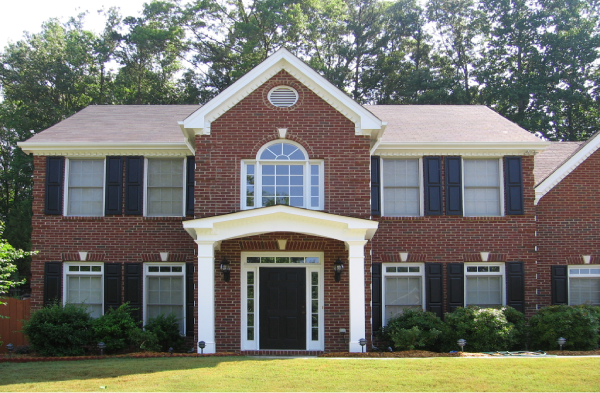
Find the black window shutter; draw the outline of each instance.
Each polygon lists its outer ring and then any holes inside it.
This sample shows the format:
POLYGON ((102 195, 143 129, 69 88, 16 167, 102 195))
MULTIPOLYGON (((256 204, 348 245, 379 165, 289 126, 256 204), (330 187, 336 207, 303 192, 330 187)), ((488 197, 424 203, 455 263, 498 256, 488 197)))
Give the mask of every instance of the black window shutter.
POLYGON ((441 157, 425 157, 424 160, 425 204, 425 215, 442 215, 443 211, 442 206, 442 190, 441 167, 441 157))
POLYGON ((568 266, 564 265, 557 265, 550 267, 552 268, 551 273, 552 305, 568 305, 568 277, 567 272, 568 266))
POLYGON ((121 263, 104 263, 104 311, 105 313, 110 309, 118 308, 121 304, 121 263))
POLYGON ((187 168, 186 179, 186 215, 194 215, 194 200, 195 178, 195 157, 189 156, 187 159, 187 163, 186 170, 187 168))
POLYGON ((48 306, 60 301, 62 297, 61 283, 62 279, 62 262, 46 262, 44 268, 44 306, 48 306))
POLYGON ((426 297, 426 310, 435 313, 439 318, 443 318, 443 263, 425 263, 426 297))
POLYGON ((143 215, 143 183, 144 161, 143 157, 126 157, 126 168, 125 213, 127 215, 143 215))
POLYGON ((445 169, 446 191, 446 215, 462 215, 462 190, 461 157, 445 157, 445 169))
POLYGON ((512 307, 521 312, 525 312, 524 281, 525 283, 524 268, 524 262, 506 262, 505 266, 506 270, 506 292, 507 305, 512 307))
POLYGON ((194 336, 194 312, 195 306, 194 302, 195 298, 194 277, 194 263, 186 263, 186 311, 185 315, 186 319, 186 336, 194 336))
POLYGON ((372 331, 374 336, 382 326, 382 263, 373 263, 372 267, 372 331))
POLYGON ((524 215, 523 187, 522 168, 522 161, 521 157, 515 156, 508 156, 504 158, 505 170, 504 176, 505 176, 506 211, 506 215, 524 215))
POLYGON ((118 215, 122 214, 122 199, 123 177, 123 162, 122 157, 106 157, 106 178, 105 215, 118 215))
POLYGON ((134 319, 141 321, 142 319, 142 273, 143 265, 140 263, 125 263, 124 266, 125 272, 124 277, 125 281, 124 286, 124 301, 129 302, 129 306, 134 309, 131 314, 134 319))
POLYGON ((447 266, 448 297, 448 311, 453 312, 456 308, 464 306, 464 263, 449 263, 447 266))
POLYGON ((381 209, 381 201, 380 168, 380 157, 376 156, 371 156, 371 200, 372 210, 371 214, 374 216, 379 216, 382 214, 381 209))
POLYGON ((61 215, 63 208, 63 179, 64 157, 47 157, 46 164, 45 195, 45 215, 61 215))

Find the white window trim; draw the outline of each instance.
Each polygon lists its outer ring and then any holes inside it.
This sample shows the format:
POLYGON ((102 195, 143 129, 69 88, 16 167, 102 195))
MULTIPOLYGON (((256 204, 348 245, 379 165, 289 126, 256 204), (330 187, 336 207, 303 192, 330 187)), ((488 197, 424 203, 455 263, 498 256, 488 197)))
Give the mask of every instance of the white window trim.
POLYGON ((505 205, 504 188, 503 157, 496 158, 498 160, 499 172, 499 216, 491 216, 477 215, 473 216, 465 214, 465 187, 464 162, 471 160, 491 160, 495 158, 487 158, 478 157, 466 158, 462 157, 461 166, 461 171, 462 183, 461 187, 462 199, 462 209, 464 217, 501 217, 505 216, 505 205))
POLYGON ((467 276, 481 276, 485 277, 494 276, 501 276, 501 298, 502 302, 501 306, 506 306, 506 285, 505 266, 505 262, 464 262, 464 305, 465 307, 469 305, 467 302, 467 276), (467 266, 500 266, 500 272, 467 272, 467 266))
POLYGON ((391 161, 394 160, 410 160, 415 158, 408 158, 410 157, 402 158, 390 158, 380 157, 380 169, 379 173, 380 177, 379 182, 381 190, 380 194, 381 206, 381 210, 382 216, 389 217, 419 217, 424 215, 425 208, 424 193, 424 184, 423 161, 423 157, 419 157, 418 160, 419 202, 419 213, 417 216, 405 215, 385 215, 385 191, 384 174, 383 176, 384 170, 383 169, 385 160, 391 161))
POLYGON ((572 304, 571 287, 571 278, 596 278, 600 279, 600 274, 571 274, 571 269, 600 269, 600 265, 595 265, 587 264, 581 265, 567 265, 567 276, 568 278, 567 283, 568 305, 580 305, 578 304, 572 304))
MULTIPOLYGON (((169 215, 159 216, 148 216, 147 210, 148 196, 148 162, 149 158, 145 156, 144 161, 143 192, 143 217, 185 217, 186 203, 186 189, 187 159, 183 158, 183 165, 182 188, 182 210, 181 215, 167 216, 169 215)), ((171 158, 163 158, 166 160, 174 160, 179 158, 173 157, 171 158)), ((150 159, 156 160, 160 160, 161 158, 150 157, 150 159)))
POLYGON ((182 303, 183 311, 183 318, 182 322, 183 326, 183 332, 182 336, 186 335, 186 280, 186 263, 166 262, 145 262, 143 265, 143 315, 144 326, 148 323, 147 302, 148 297, 146 292, 148 287, 147 278, 151 276, 160 276, 164 277, 169 276, 179 276, 183 277, 182 303), (148 272, 150 266, 182 266, 182 272, 148 272))
POLYGON ((63 262, 62 293, 62 302, 63 306, 67 304, 68 290, 68 285, 67 276, 101 276, 101 292, 102 306, 101 315, 104 315, 104 307, 105 309, 104 300, 104 262, 81 262, 74 261, 70 262, 63 262), (74 272, 69 272, 68 266, 101 266, 101 272, 80 272, 82 271, 74 272))
POLYGON ((241 191, 240 206, 241 210, 246 210, 260 208, 262 207, 262 176, 259 175, 262 165, 304 165, 304 179, 305 183, 303 193, 304 209, 315 210, 324 210, 324 161, 311 159, 305 149, 300 145, 292 141, 279 139, 261 146, 254 160, 241 160, 241 167, 240 186, 241 191), (307 158, 306 160, 260 160, 260 157, 265 150, 271 146, 280 143, 284 143, 292 145, 300 149, 307 158), (316 208, 311 206, 311 183, 311 165, 318 165, 319 171, 319 204, 316 208), (247 206, 247 165, 254 165, 254 206, 247 206))
POLYGON ((71 157, 73 158, 66 158, 64 187, 63 196, 63 215, 71 217, 105 217, 106 195, 106 157, 94 158, 84 157, 86 158, 71 157), (99 160, 102 159, 104 167, 103 172, 102 189, 102 214, 97 216, 85 215, 86 216, 79 215, 69 214, 68 205, 69 207, 69 186, 70 166, 70 162, 73 160, 77 161, 82 160, 99 160))
POLYGON ((306 268, 306 293, 305 297, 306 311, 306 351, 320 351, 324 350, 325 335, 324 314, 324 253, 320 252, 242 252, 241 257, 242 267, 241 271, 242 277, 241 283, 242 301, 240 309, 241 317, 241 350, 260 350, 259 346, 260 328, 260 297, 259 292, 260 278, 259 267, 273 268, 280 267, 302 268, 306 268), (311 272, 319 272, 319 341, 312 341, 311 313, 309 312, 311 303, 311 272), (279 264, 275 263, 271 264, 251 263, 246 263, 247 257, 259 257, 257 256, 290 257, 298 256, 311 257, 319 257, 319 263, 303 264, 279 264), (254 333, 254 340, 247 340, 247 274, 248 270, 254 272, 254 316, 255 320, 254 333))
POLYGON ((424 311, 426 307, 425 269, 425 263, 408 263, 404 262, 402 263, 382 263, 382 283, 381 287, 382 295, 382 324, 384 327, 387 323, 386 312, 386 300, 385 296, 386 292, 386 277, 404 277, 408 276, 415 277, 421 277, 421 298, 422 302, 421 306, 424 311), (420 269, 419 273, 409 272, 404 272, 400 273, 396 272, 386 272, 386 267, 419 267, 420 269))

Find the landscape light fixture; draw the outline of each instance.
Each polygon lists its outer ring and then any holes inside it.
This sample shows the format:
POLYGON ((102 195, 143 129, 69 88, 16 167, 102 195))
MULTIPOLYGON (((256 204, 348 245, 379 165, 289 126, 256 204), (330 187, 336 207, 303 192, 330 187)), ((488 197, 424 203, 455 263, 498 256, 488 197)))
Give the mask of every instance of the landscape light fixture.
POLYGON ((106 347, 106 344, 103 342, 99 342, 98 345, 97 345, 101 352, 101 356, 105 355, 104 354, 103 352, 106 347))
POLYGON ((169 347, 168 351, 171 357, 173 354, 173 347, 169 347))
POLYGON ((461 352, 464 352, 464 346, 466 345, 467 341, 464 339, 459 339, 457 342, 457 343, 461 348, 461 352))
POLYGON ((343 343, 345 344, 346 342, 346 334, 347 332, 345 328, 341 328, 340 327, 339 332, 342 336, 343 343))
POLYGON ((364 348, 367 342, 365 338, 361 338, 360 340, 359 338, 359 343, 361 346, 361 352, 364 353, 364 348))
POLYGON ((344 268, 344 265, 340 258, 338 258, 334 263, 335 282, 340 282, 341 276, 341 274, 344 268))
POLYGON ((560 337, 557 341, 558 345, 559 344, 561 352, 563 349, 563 345, 565 345, 567 341, 564 337, 560 337))
POLYGON ((220 265, 220 269, 223 274, 223 279, 226 283, 230 281, 230 272, 231 268, 230 266, 230 262, 224 257, 222 260, 220 265))
POLYGON ((203 350, 206 346, 206 343, 204 341, 200 341, 198 344, 198 346, 201 350, 201 354, 203 354, 203 350))
POLYGON ((14 345, 12 343, 8 343, 10 344, 6 344, 8 345, 6 346, 8 351, 9 351, 9 358, 12 358, 12 352, 14 348, 14 345))

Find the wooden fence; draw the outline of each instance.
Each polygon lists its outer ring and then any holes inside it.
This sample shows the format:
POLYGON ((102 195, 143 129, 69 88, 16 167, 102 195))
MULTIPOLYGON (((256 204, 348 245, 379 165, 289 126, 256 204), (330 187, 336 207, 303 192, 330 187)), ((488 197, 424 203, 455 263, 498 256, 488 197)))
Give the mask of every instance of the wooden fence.
POLYGON ((1 298, 2 302, 7 304, 0 305, 0 339, 3 343, 0 347, 0 353, 7 353, 6 344, 12 343, 15 347, 28 344, 28 343, 24 334, 20 332, 23 319, 28 319, 30 315, 30 299, 22 300, 11 298, 1 298))

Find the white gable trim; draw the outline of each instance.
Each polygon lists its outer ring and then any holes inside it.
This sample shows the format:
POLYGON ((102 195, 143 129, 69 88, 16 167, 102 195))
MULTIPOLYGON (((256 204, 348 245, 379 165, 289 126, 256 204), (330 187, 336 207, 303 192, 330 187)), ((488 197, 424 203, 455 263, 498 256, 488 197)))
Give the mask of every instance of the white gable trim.
POLYGON ((536 154, 546 149, 550 142, 540 140, 539 142, 382 142, 377 146, 373 155, 385 157, 417 157, 431 155, 456 155, 474 157, 498 157, 508 155, 528 156, 536 154))
POLYGON ((600 133, 597 133, 582 149, 578 151, 540 183, 535 188, 535 199, 534 204, 537 205, 543 196, 549 192, 583 162, 600 148, 600 133))
POLYGON ((95 143, 88 142, 82 143, 76 142, 72 143, 56 142, 18 142, 17 145, 26 153, 32 153, 38 156, 92 157, 101 157, 115 155, 131 155, 163 157, 182 157, 195 155, 195 149, 186 141, 181 142, 156 142, 134 143, 123 143, 117 142, 95 143))
POLYGON ((381 136, 383 124, 377 117, 352 99, 287 50, 282 48, 221 93, 188 117, 180 125, 187 130, 186 134, 190 136, 194 135, 210 135, 211 123, 283 69, 286 71, 332 106, 355 124, 355 135, 371 135, 377 139, 381 136))

